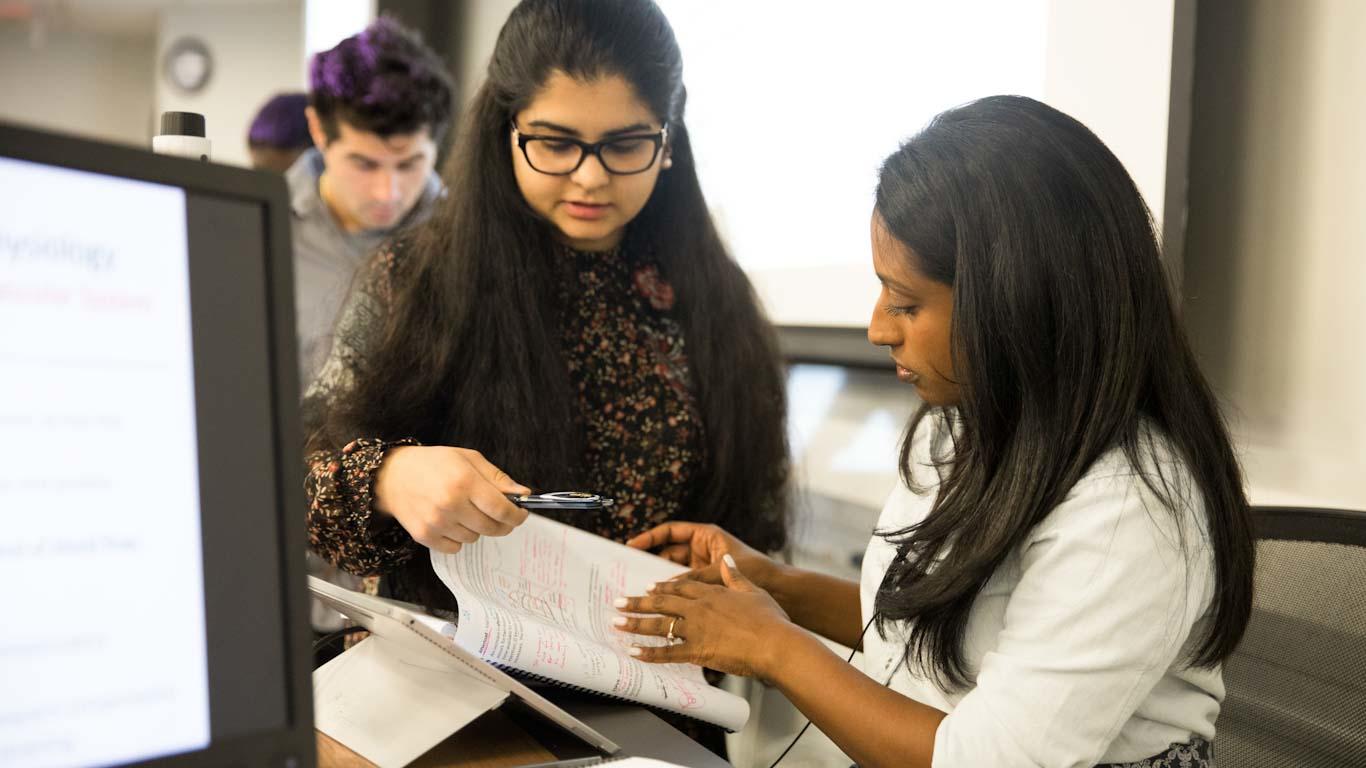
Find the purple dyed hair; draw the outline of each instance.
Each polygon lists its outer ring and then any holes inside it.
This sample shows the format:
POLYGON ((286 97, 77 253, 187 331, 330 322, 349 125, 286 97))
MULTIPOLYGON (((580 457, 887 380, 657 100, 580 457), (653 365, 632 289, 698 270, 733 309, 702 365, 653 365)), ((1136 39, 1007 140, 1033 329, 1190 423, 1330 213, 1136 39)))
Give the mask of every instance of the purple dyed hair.
POLYGON ((310 102, 317 112, 329 139, 336 139, 338 119, 360 130, 384 136, 411 133, 427 126, 438 142, 448 126, 454 97, 451 79, 438 56, 422 43, 419 36, 389 17, 381 17, 360 33, 346 39, 330 50, 317 53, 310 63, 310 102))
POLYGON ((310 147, 313 143, 308 129, 305 110, 308 105, 308 95, 303 93, 281 93, 274 96, 262 106, 253 120, 248 133, 248 145, 253 148, 271 147, 281 149, 300 149, 310 147))

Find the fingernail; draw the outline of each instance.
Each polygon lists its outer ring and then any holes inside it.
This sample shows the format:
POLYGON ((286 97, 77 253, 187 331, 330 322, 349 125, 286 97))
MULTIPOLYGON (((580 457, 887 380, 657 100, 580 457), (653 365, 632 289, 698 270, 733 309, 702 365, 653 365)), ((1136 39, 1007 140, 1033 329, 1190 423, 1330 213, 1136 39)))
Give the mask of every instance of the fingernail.
POLYGON ((614 600, 613 605, 617 608, 625 608, 628 603, 628 599, 624 597, 619 597, 614 600))
POLYGON ((722 557, 728 567, 733 570, 738 570, 738 569, 734 560, 730 554, 726 554, 722 557))
POLYGON ((621 616, 613 618, 612 623, 615 626, 620 627, 625 626, 628 620, 627 617, 621 616))
POLYGON ((656 587, 657 587, 657 583, 652 583, 647 586, 646 591, 651 592, 655 591, 656 587))
POLYGON ((631 646, 628 650, 629 655, 635 657, 639 657, 642 653, 642 648, 635 646, 631 646))

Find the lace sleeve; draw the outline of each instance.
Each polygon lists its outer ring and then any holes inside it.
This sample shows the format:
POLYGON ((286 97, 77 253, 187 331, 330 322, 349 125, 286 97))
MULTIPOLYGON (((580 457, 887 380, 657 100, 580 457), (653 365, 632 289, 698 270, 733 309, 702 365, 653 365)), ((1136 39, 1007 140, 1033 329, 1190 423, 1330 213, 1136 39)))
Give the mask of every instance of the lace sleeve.
POLYGON ((359 369, 375 344, 391 304, 395 250, 391 248, 379 251, 367 267, 341 313, 330 356, 304 397, 303 410, 308 439, 306 490, 309 501, 307 517, 310 547, 326 560, 356 575, 370 575, 391 571, 418 553, 420 547, 397 522, 374 511, 373 483, 386 451, 395 446, 417 444, 412 438, 393 440, 354 436, 338 447, 331 436, 336 430, 326 428, 326 418, 333 405, 349 396, 359 369))
POLYGON ((317 376, 307 389, 303 398, 306 426, 312 433, 320 424, 322 415, 330 403, 345 395, 354 382, 356 372, 377 342, 393 301, 393 277, 398 251, 391 247, 379 250, 367 265, 343 307, 333 337, 333 346, 317 376))

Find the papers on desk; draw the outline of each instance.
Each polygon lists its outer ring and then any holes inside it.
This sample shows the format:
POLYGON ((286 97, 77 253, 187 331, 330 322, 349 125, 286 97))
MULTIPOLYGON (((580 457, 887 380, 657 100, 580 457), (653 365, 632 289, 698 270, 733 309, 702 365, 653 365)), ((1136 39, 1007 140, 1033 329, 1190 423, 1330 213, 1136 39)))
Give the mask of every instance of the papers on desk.
POLYGON ((401 768, 508 697, 506 692, 426 656, 407 653, 374 634, 313 672, 316 728, 382 768, 401 768))
POLYGON ((315 719, 319 730, 384 768, 404 765, 487 710, 501 704, 511 694, 545 717, 607 755, 617 754, 619 746, 528 687, 456 645, 448 635, 435 630, 442 622, 414 611, 416 607, 348 590, 309 576, 311 594, 371 630, 372 636, 314 672, 315 719), (451 712, 436 711, 447 706, 451 712))

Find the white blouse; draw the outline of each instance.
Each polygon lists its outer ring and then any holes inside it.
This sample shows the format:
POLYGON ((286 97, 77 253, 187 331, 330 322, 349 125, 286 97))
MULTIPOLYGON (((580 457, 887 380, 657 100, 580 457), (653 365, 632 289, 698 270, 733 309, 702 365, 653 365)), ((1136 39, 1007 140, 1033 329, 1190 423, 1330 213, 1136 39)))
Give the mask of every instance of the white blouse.
MULTIPOLYGON (((905 695, 949 714, 937 729, 933 761, 935 768, 1069 767, 1142 760, 1199 735, 1212 741, 1224 691, 1220 669, 1185 666, 1208 621, 1213 587, 1213 561, 1200 496, 1191 488, 1179 518, 1162 506, 1118 449, 1106 454, 996 571, 973 604, 965 636, 965 657, 975 684, 949 693, 901 663, 907 624, 891 627, 884 641, 874 624, 863 638, 865 673, 905 695)), ((946 434, 941 417, 922 420, 911 451, 915 480, 928 491, 918 496, 899 482, 886 503, 876 530, 897 530, 924 518, 937 494, 938 474, 928 463, 932 438, 941 457, 946 434)), ((861 604, 864 624, 872 617, 875 594, 897 551, 884 538, 872 537, 862 565, 861 604)), ((1163 463, 1171 475, 1190 480, 1177 463, 1163 463)))

